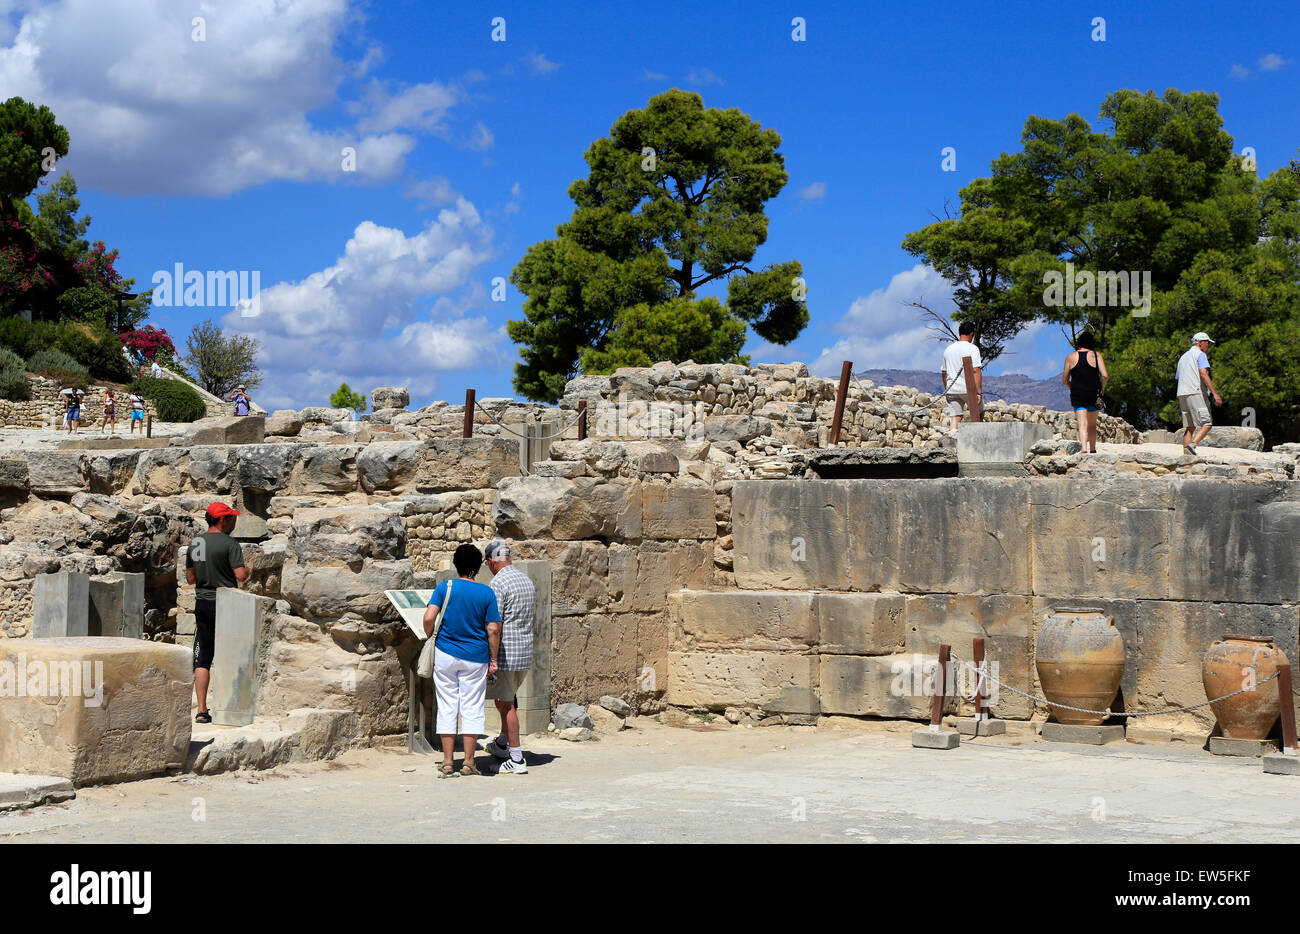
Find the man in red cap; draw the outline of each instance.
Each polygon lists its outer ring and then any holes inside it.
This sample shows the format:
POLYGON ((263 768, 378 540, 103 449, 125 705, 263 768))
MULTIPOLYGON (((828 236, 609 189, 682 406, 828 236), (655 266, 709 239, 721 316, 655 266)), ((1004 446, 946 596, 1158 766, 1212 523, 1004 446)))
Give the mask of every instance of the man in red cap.
POLYGON ((198 537, 187 547, 186 576, 188 584, 197 586, 195 606, 196 632, 194 647, 195 688, 198 704, 197 723, 211 723, 211 717, 207 705, 207 694, 214 651, 216 608, 216 589, 223 587, 236 587, 248 578, 241 547, 231 536, 239 512, 219 501, 209 507, 205 515, 209 530, 198 537))

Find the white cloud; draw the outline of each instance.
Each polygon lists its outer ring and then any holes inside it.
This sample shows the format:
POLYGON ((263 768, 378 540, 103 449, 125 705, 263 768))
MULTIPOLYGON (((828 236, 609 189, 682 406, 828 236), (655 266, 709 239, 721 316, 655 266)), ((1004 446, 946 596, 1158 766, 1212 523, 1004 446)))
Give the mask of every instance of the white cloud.
POLYGON ((699 68, 693 67, 688 71, 686 78, 686 83, 697 86, 704 86, 714 84, 724 84, 723 79, 706 67, 699 68))
POLYGON ((1248 68, 1239 64, 1234 64, 1230 70, 1230 77, 1240 80, 1243 80, 1251 75, 1251 70, 1248 68))
POLYGON ((441 176, 436 176, 415 181, 406 189, 405 196, 418 200, 425 206, 439 206, 456 202, 460 196, 452 187, 448 179, 441 176))
POLYGON ((803 200, 820 200, 825 198, 827 190, 826 182, 815 182, 798 190, 796 195, 803 200))
POLYGON ((222 321, 226 328, 257 337, 263 343, 260 360, 266 379, 258 401, 267 408, 321 404, 342 380, 363 393, 377 385, 409 385, 414 396, 427 398, 446 371, 504 364, 504 330, 472 310, 486 305, 486 293, 481 283, 471 278, 478 267, 492 257, 491 232, 470 202, 459 198, 455 207, 443 210, 425 229, 409 237, 403 231, 366 221, 358 225, 335 263, 296 282, 281 282, 260 291, 260 316, 244 317, 233 311, 222 321))
POLYGON ((365 104, 355 103, 349 109, 355 113, 363 109, 369 114, 357 122, 357 129, 362 133, 385 132, 397 129, 417 129, 432 133, 444 132, 444 119, 458 99, 457 92, 451 87, 435 81, 406 87, 393 93, 385 82, 372 81, 366 90, 365 104))
POLYGON ((525 62, 534 74, 544 75, 549 74, 559 68, 559 64, 548 60, 544 54, 535 52, 526 57, 525 62))
POLYGON ((472 149, 483 150, 491 148, 494 143, 494 136, 490 130, 480 121, 476 125, 467 145, 472 149))
POLYGON ((643 69, 645 80, 660 82, 668 80, 668 75, 651 71, 648 67, 643 69))
POLYGON ((1269 53, 1260 58, 1257 63, 1258 67, 1262 70, 1267 71, 1274 71, 1280 69, 1291 61, 1275 53, 1269 53))
POLYGON ((6 97, 16 95, 50 106, 72 137, 66 165, 83 185, 125 194, 180 194, 225 195, 272 180, 346 179, 341 166, 345 146, 356 149, 356 179, 396 178, 416 141, 393 129, 410 124, 422 129, 433 127, 451 104, 448 88, 432 83, 373 98, 362 129, 316 126, 307 115, 335 106, 340 83, 351 73, 367 71, 380 56, 373 47, 352 67, 339 60, 333 49, 355 22, 347 0, 224 0, 183 9, 170 0, 54 0, 21 6, 21 24, 14 33, 11 16, 0 14, 0 85, 6 97), (206 41, 193 41, 191 18, 204 17, 206 41))

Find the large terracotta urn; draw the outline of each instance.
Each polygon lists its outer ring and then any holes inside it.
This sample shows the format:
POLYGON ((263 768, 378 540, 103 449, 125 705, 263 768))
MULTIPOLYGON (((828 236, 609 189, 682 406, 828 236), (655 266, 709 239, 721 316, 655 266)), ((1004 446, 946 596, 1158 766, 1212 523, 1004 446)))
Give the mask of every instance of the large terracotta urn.
MULTIPOLYGON (((1107 710, 1117 695, 1124 667, 1125 657, 1123 640, 1111 617, 1100 610, 1090 608, 1060 607, 1052 610, 1038 634, 1035 650, 1037 672, 1046 698, 1057 703, 1100 711, 1107 710)), ((1105 715, 1083 713, 1052 707, 1051 715, 1059 723, 1077 725, 1101 725, 1105 715)))
POLYGON ((1207 701, 1239 691, 1253 682, 1257 688, 1210 705, 1225 737, 1233 739, 1260 740, 1265 739, 1280 716, 1279 685, 1276 679, 1264 684, 1281 666, 1290 664, 1285 655, 1271 640, 1230 636, 1213 644, 1205 655, 1202 671, 1207 701))

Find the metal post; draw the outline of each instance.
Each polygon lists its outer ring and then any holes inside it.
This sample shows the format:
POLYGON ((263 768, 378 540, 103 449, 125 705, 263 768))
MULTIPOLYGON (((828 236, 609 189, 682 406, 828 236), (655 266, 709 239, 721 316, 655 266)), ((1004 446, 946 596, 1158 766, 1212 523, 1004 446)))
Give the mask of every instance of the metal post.
POLYGON ((934 696, 932 703, 930 726, 931 730, 937 731, 941 723, 943 708, 947 692, 947 674, 950 658, 950 645, 944 644, 939 647, 938 662, 939 666, 938 679, 938 689, 934 696))
POLYGON ((969 357, 963 357, 963 365, 968 404, 970 413, 970 422, 982 422, 982 407, 976 387, 972 364, 969 357))
POLYGON ((988 719, 988 715, 984 705, 983 682, 982 674, 985 656, 985 639, 977 636, 973 641, 973 661, 976 669, 977 683, 975 702, 975 718, 976 722, 988 719))
POLYGON ((1283 736, 1283 750, 1285 754, 1293 755, 1297 753, 1297 736, 1291 672, 1290 663, 1279 666, 1278 686, 1280 706, 1280 713, 1283 736))
POLYGON ((586 440, 587 436, 587 401, 581 400, 577 403, 578 421, 577 419, 578 435, 578 440, 586 440))
POLYGON ((842 365, 842 370, 838 388, 831 432, 828 443, 832 446, 838 445, 842 424, 843 414, 847 398, 847 392, 852 370, 852 361, 845 360, 842 365))
POLYGON ((475 389, 466 389, 464 418, 462 438, 471 438, 473 434, 475 398, 475 389))
POLYGON ((152 438, 152 426, 153 416, 149 415, 147 418, 146 431, 146 438, 152 438))

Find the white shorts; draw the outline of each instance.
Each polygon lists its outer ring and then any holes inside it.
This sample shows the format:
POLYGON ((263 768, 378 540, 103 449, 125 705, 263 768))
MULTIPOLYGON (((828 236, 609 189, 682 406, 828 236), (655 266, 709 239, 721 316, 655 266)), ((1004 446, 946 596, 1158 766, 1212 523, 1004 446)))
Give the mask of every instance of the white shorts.
POLYGON ((1183 395, 1178 397, 1184 428, 1208 426, 1212 423, 1210 412, 1202 394, 1198 393, 1189 395, 1183 395))
POLYGON ((967 407, 967 393, 947 393, 945 397, 947 401, 946 405, 945 412, 948 417, 959 417, 965 414, 967 407))
POLYGON ((439 735, 484 735, 484 703, 488 663, 469 662, 435 649, 433 678, 437 702, 436 730, 439 735), (460 730, 457 729, 457 715, 460 719, 460 730))

